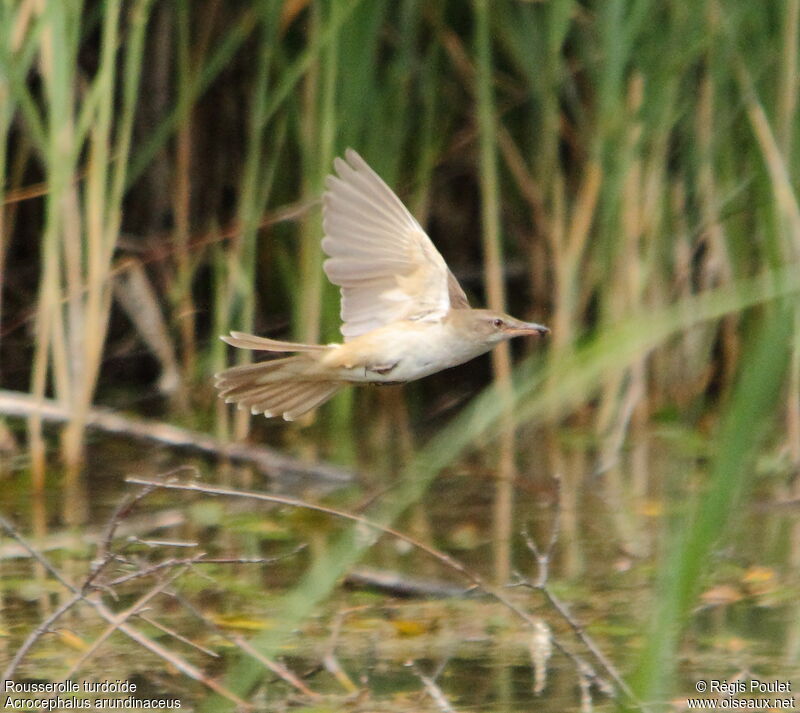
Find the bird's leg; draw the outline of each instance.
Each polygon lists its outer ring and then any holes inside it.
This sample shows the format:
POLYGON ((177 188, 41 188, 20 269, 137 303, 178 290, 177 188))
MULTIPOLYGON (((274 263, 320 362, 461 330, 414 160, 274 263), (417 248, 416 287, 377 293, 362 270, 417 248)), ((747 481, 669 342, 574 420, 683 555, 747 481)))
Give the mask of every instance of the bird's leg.
POLYGON ((371 366, 367 368, 370 371, 381 375, 385 375, 389 373, 397 367, 399 361, 391 364, 371 366))

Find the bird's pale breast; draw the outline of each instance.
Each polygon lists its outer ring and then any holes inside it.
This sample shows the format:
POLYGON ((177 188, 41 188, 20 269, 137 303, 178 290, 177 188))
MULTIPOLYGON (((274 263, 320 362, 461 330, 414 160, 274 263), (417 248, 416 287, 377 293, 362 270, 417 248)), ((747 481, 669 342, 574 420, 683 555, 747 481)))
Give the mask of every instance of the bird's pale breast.
POLYGON ((477 343, 452 326, 447 319, 427 322, 421 320, 397 322, 370 332, 336 347, 324 356, 319 365, 336 371, 338 377, 348 381, 371 383, 404 382, 419 379, 439 371, 465 362, 489 350, 490 346, 477 343))

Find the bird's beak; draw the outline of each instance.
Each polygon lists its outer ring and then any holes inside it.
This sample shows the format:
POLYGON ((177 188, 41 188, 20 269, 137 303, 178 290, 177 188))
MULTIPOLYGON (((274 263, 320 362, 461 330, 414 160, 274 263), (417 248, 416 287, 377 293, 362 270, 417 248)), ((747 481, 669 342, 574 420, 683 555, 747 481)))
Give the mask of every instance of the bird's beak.
POLYGON ((523 336, 534 335, 543 336, 547 335, 550 331, 547 327, 536 323, 516 322, 509 324, 504 331, 507 334, 513 337, 518 336, 523 336))

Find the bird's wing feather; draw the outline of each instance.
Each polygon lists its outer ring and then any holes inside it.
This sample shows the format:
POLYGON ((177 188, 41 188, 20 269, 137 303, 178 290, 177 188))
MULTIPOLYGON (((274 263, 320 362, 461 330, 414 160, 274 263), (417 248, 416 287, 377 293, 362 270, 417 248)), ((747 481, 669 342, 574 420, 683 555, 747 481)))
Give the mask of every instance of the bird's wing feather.
POLYGON ((465 309, 470 307, 468 299, 461 286, 452 272, 448 268, 448 290, 451 308, 454 309, 465 309))
POLYGON ((394 193, 354 150, 348 149, 344 160, 337 158, 334 164, 337 176, 328 176, 324 203, 324 238, 321 246, 328 257, 323 267, 329 279, 342 289, 342 335, 348 340, 395 321, 406 319, 440 319, 452 307, 466 303, 466 297, 428 236, 394 193))

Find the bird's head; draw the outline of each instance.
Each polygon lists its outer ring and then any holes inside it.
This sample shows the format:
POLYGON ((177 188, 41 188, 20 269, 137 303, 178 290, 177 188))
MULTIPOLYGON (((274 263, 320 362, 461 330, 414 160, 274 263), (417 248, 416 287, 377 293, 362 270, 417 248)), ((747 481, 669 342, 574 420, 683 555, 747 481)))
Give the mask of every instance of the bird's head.
POLYGON ((480 309, 473 309, 464 311, 470 322, 469 328, 476 338, 488 344, 494 344, 518 336, 536 335, 541 336, 548 334, 550 330, 546 327, 540 324, 522 321, 503 313, 480 309))

